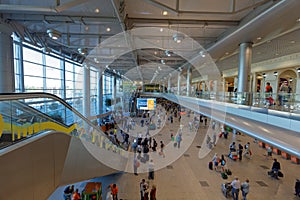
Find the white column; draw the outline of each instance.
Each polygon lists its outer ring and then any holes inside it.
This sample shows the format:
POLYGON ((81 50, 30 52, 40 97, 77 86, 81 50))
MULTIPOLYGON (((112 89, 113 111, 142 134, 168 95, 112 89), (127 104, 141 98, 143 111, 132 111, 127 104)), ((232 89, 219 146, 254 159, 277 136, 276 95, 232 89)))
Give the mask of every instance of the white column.
POLYGON ((98 74, 97 80, 98 80, 97 84, 97 88, 98 90, 97 89, 98 103, 98 110, 99 114, 102 114, 103 112, 103 78, 102 71, 103 70, 99 69, 97 74, 98 74))
POLYGON ((249 92, 249 83, 248 78, 250 74, 251 63, 252 53, 252 43, 248 42, 249 43, 241 43, 240 46, 239 58, 238 75, 238 86, 237 91, 240 92, 249 92))
POLYGON ((178 74, 178 78, 177 87, 177 95, 180 95, 180 87, 181 77, 181 73, 179 70, 178 74))
POLYGON ((191 69, 190 64, 187 69, 187 73, 186 84, 186 96, 190 96, 191 86, 191 69))
POLYGON ((89 118, 90 116, 90 71, 89 64, 86 64, 86 66, 84 66, 84 70, 83 74, 84 78, 83 82, 84 86, 83 91, 83 113, 86 118, 89 118))
POLYGON ((13 48, 13 40, 11 36, 11 32, 6 32, 2 26, 0 28, 0 93, 8 93, 15 92, 15 78, 14 67, 13 48))

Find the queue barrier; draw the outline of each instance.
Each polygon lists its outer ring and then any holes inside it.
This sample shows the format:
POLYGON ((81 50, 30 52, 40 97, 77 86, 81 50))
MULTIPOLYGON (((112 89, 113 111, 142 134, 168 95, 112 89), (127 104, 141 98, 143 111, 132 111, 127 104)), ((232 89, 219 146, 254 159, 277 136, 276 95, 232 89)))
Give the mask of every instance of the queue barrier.
POLYGON ((277 155, 281 155, 281 150, 277 149, 278 148, 273 148, 273 153, 277 155))
POLYGON ((291 159, 292 163, 299 164, 300 164, 300 159, 299 158, 295 156, 291 156, 291 159))
POLYGON ((281 156, 285 159, 289 160, 291 157, 288 153, 282 151, 281 154, 281 156))
POLYGON ((258 142, 259 146, 259 147, 264 148, 265 148, 265 143, 260 141, 258 142))

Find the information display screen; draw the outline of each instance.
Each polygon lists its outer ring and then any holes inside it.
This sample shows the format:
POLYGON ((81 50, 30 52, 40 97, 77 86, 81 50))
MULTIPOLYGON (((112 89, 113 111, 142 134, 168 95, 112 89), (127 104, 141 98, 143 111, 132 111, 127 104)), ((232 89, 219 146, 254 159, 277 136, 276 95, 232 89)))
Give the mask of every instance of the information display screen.
POLYGON ((156 99, 154 98, 137 98, 137 109, 144 110, 154 110, 156 107, 156 99))

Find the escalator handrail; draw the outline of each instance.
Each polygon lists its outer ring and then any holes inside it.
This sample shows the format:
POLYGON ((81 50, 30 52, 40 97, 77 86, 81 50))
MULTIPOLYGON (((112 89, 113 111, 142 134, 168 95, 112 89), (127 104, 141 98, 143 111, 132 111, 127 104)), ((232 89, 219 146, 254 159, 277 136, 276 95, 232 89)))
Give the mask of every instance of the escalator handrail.
MULTIPOLYGON (((27 93, 0 93, 0 101, 9 100, 18 100, 22 99, 39 98, 50 98, 55 100, 59 102, 69 109, 77 115, 85 122, 90 126, 94 128, 99 131, 102 135, 109 139, 107 135, 103 133, 103 132, 100 128, 96 126, 89 120, 85 117, 79 112, 69 104, 65 101, 59 97, 53 94, 41 92, 29 92, 27 93)), ((123 149, 123 147, 114 143, 113 144, 123 149)))

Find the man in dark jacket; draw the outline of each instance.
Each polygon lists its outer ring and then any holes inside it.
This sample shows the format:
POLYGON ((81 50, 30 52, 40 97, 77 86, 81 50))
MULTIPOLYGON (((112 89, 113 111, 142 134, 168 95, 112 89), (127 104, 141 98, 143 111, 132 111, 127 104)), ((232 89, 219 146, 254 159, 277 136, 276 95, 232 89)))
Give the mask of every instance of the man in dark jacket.
POLYGON ((274 161, 272 167, 272 172, 274 173, 274 177, 278 179, 278 171, 281 169, 280 164, 277 160, 278 159, 274 159, 274 161))

